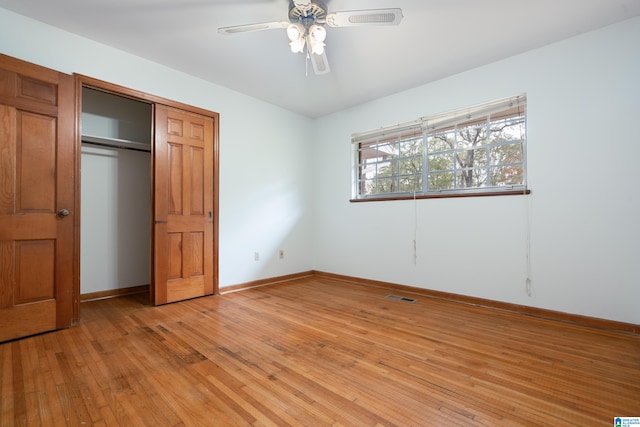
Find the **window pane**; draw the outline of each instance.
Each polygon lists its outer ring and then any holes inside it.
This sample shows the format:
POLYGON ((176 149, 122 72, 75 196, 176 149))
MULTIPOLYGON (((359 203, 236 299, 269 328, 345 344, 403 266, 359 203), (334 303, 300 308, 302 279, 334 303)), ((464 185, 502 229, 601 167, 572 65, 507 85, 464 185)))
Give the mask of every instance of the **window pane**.
POLYGON ((524 169, 522 165, 511 165, 507 166, 493 167, 491 169, 490 185, 495 186, 505 186, 522 185, 524 182, 524 169))
POLYGON ((382 177, 380 176, 386 177, 384 176, 388 177, 392 175, 395 175, 397 170, 397 161, 392 162, 388 161, 384 161, 377 164, 377 170, 376 177, 382 177), (396 167, 393 166, 396 165, 396 167))
POLYGON ((470 126, 458 128, 456 134, 456 149, 466 149, 475 147, 482 144, 486 141, 486 126, 483 122, 481 125, 470 126))
POLYGON ((455 144, 455 134, 454 130, 449 132, 444 132, 436 134, 429 135, 427 139, 427 149, 429 153, 433 153, 437 152, 450 150, 454 148, 455 144))
POLYGON ((364 147, 359 150, 359 160, 361 163, 370 161, 378 159, 377 158, 377 148, 374 144, 374 146, 368 146, 364 147))
POLYGON ((416 138, 400 141, 399 144, 399 155, 403 157, 413 156, 418 155, 422 155, 423 151, 422 137, 418 137, 420 138, 416 138))
POLYGON ((523 147, 521 142, 513 144, 504 144, 492 147, 490 153, 491 159, 491 163, 496 164, 517 163, 522 162, 523 156, 523 147))
POLYGON ((456 180, 458 188, 473 188, 482 187, 486 185, 487 179, 487 174, 486 169, 464 169, 456 171, 456 180))
POLYGON ((373 181, 369 180, 360 180, 359 183, 358 187, 361 195, 365 195, 366 196, 371 195, 375 187, 373 181))
POLYGON ((410 157, 408 158, 399 159, 399 175, 420 174, 422 169, 422 157, 410 157))
POLYGON ((428 167, 429 171, 435 171, 452 170, 454 167, 454 153, 450 152, 450 153, 439 154, 435 155, 430 155, 428 158, 428 167))
POLYGON ((470 168, 487 165, 487 151, 486 147, 481 149, 461 151, 457 153, 459 161, 459 166, 463 168, 470 168))
POLYGON ((398 144, 394 142, 395 143, 390 143, 382 144, 378 145, 378 157, 382 159, 387 159, 398 156, 398 144))
POLYGON ((360 170, 360 178, 363 179, 371 179, 375 177, 376 175, 376 165, 377 164, 374 163, 370 164, 361 165, 360 170))
POLYGON ((399 192, 418 192, 422 191, 422 175, 415 175, 413 176, 405 176, 400 178, 400 185, 399 192))
POLYGON ((378 179, 376 183, 376 187, 373 194, 380 194, 391 193, 395 191, 398 187, 397 183, 397 179, 393 178, 381 178, 383 179, 378 179))
POLYGON ((525 131, 525 122, 523 116, 517 116, 495 121, 491 123, 490 129, 490 142, 517 141, 524 139, 525 131))
POLYGON ((429 191, 435 191, 453 189, 454 187, 454 174, 452 170, 447 172, 442 172, 430 173, 428 176, 428 187, 429 191))

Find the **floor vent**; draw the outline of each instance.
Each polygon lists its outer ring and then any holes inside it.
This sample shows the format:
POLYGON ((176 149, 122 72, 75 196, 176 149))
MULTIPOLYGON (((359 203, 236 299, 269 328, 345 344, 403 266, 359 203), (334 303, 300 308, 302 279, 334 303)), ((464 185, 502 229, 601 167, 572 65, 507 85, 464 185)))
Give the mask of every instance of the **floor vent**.
POLYGON ((414 303, 418 300, 411 298, 394 295, 387 295, 386 298, 404 302, 413 303, 414 303))

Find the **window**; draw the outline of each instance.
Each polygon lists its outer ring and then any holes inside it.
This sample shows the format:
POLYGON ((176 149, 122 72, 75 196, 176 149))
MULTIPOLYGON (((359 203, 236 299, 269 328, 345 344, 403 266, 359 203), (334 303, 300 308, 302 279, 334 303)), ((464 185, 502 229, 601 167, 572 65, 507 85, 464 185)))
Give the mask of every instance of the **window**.
POLYGON ((386 197, 396 198, 404 196, 454 196, 466 194, 501 194, 526 191, 526 95, 522 95, 420 119, 412 122, 353 135, 352 140, 354 147, 354 199, 366 199, 386 197))

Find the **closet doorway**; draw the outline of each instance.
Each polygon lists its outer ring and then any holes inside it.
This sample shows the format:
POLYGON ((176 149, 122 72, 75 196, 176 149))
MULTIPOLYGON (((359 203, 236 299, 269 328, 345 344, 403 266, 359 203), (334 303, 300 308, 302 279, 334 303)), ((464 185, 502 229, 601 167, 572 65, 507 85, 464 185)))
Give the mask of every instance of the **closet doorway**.
POLYGON ((151 301, 155 305, 218 293, 218 117, 216 113, 156 97, 84 76, 77 76, 81 132, 80 203, 80 287, 83 297, 97 297, 149 290, 151 301))
POLYGON ((146 291, 151 281, 151 175, 152 105, 147 103, 86 87, 82 87, 81 200, 81 234, 80 273, 81 293, 89 297, 146 291))

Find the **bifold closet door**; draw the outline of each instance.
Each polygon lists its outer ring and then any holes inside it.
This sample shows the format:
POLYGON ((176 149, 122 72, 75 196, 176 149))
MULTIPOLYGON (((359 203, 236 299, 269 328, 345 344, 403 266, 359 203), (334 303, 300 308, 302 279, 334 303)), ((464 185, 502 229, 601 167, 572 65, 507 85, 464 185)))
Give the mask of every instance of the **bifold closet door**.
POLYGON ((0 342, 68 326, 74 321, 74 256, 75 178, 75 93, 73 77, 15 59, 0 54, 0 342))
POLYGON ((212 118, 156 104, 154 151, 153 273, 152 300, 157 305, 212 294, 213 289, 213 148, 214 130, 212 118))

